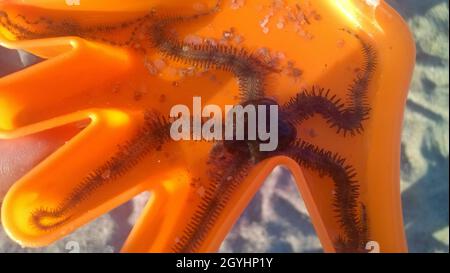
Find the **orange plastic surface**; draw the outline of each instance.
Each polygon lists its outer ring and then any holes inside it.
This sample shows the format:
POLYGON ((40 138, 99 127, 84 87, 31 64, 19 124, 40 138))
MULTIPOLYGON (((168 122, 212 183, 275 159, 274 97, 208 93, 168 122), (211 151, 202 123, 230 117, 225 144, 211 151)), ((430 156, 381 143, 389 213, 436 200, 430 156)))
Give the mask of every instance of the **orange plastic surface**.
MULTIPOLYGON (((202 96, 202 104, 238 104, 238 86, 232 74, 218 71, 180 75, 177 67, 187 67, 175 62, 168 62, 168 67, 160 73, 150 73, 148 63, 161 58, 151 47, 146 54, 126 47, 117 47, 80 37, 58 37, 16 41, 11 33, 0 25, 0 43, 9 48, 26 50, 49 60, 0 79, 0 139, 13 139, 90 118, 89 125, 15 184, 8 193, 2 205, 2 223, 9 236, 23 246, 35 247, 48 245, 144 191, 152 191, 152 196, 122 249, 126 252, 168 252, 179 239, 186 224, 193 215, 207 181, 206 175, 208 154, 213 144, 206 142, 173 142, 146 157, 121 178, 104 186, 79 206, 70 221, 51 231, 38 230, 29 225, 29 214, 38 207, 53 207, 81 182, 86 175, 114 155, 118 146, 132 137, 141 123, 143 110, 151 108, 168 115, 171 107, 176 104, 192 105, 192 96, 202 96)), ((356 168, 361 189, 361 197, 367 208, 371 238, 378 243, 382 252, 407 252, 402 219, 399 184, 400 139, 404 106, 414 64, 415 49, 409 30, 399 15, 383 1, 376 8, 361 0, 286 1, 282 8, 270 8, 271 0, 246 0, 245 5, 235 8, 226 0, 219 13, 174 27, 182 38, 188 34, 221 40, 224 32, 232 28, 244 38, 239 46, 254 51, 265 47, 286 57, 282 62, 291 61, 303 72, 296 77, 282 72, 270 75, 268 95, 283 103, 299 92, 302 87, 323 86, 343 98, 363 59, 358 41, 340 29, 344 28, 360 34, 376 49, 379 57, 374 79, 369 89, 370 119, 364 122, 365 131, 360 135, 343 137, 330 128, 319 115, 306 122, 297 130, 304 139, 322 148, 341 154, 356 168), (293 24, 277 25, 277 18, 287 14, 286 7, 295 8, 296 4, 315 15, 299 29, 293 24), (265 31, 261 23, 272 9, 273 13, 265 31)), ((326 252, 334 252, 333 240, 340 234, 331 204, 332 184, 330 179, 310 170, 302 170, 296 162, 286 157, 275 157, 259 163, 237 189, 198 250, 202 252, 216 252, 221 243, 266 178, 276 166, 283 165, 291 171, 306 205, 318 236, 326 252)), ((2 0, 0 10, 10 15, 21 14, 33 21, 42 16, 52 18, 56 21, 69 18, 82 24, 114 23, 144 15, 152 8, 162 8, 175 15, 181 10, 194 12, 200 1, 154 0, 99 0, 81 1, 81 6, 66 6, 63 1, 2 0)), ((213 1, 202 1, 211 5, 213 1)))

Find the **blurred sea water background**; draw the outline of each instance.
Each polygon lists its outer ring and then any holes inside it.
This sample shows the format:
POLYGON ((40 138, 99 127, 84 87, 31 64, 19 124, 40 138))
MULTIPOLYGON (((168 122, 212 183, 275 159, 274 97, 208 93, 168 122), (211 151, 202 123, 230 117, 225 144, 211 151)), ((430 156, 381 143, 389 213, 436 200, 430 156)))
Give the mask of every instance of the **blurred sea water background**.
MULTIPOLYGON (((417 53, 417 62, 406 108, 402 144, 401 173, 401 185, 405 228, 410 252, 449 252, 449 81, 449 2, 445 0, 387 0, 407 21, 416 39, 417 53)), ((222 245, 221 252, 320 252, 321 248, 302 201, 290 174, 282 168, 277 168, 264 184, 222 245)), ((68 252, 68 242, 77 242, 81 252, 118 252, 148 196, 144 194, 84 227, 49 247, 37 249, 24 249, 11 241, 0 228, 0 252, 68 252)), ((0 59, 0 68, 5 60, 0 59)))

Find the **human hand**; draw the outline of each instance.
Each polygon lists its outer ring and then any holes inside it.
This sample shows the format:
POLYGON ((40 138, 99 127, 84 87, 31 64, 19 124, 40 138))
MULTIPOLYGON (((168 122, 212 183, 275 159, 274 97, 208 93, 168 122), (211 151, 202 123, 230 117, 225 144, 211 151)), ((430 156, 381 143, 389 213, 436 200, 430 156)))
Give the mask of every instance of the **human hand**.
MULTIPOLYGON (((55 129, 40 133, 23 137, 16 139, 8 140, 0 138, 0 202, 1 202, 12 184, 19 179, 60 146, 67 140, 67 135, 62 128, 55 129)), ((0 47, 0 77, 16 72, 26 67, 41 61, 38 57, 25 52, 21 52, 0 47)))

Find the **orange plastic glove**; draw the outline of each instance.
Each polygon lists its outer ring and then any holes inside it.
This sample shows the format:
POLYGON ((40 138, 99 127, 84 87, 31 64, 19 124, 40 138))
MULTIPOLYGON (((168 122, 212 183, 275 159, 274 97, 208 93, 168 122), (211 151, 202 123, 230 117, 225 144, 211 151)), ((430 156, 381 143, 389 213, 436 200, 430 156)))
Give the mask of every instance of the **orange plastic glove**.
POLYGON ((2 208, 2 222, 9 235, 23 246, 40 246, 49 244, 143 191, 149 190, 154 193, 122 250, 132 252, 215 251, 263 181, 276 165, 283 165, 292 171, 325 251, 365 251, 376 246, 386 252, 406 251, 402 220, 399 187, 399 146, 403 109, 414 62, 414 46, 408 29, 399 16, 383 2, 355 0, 293 1, 247 1, 222 4, 220 10, 204 16, 179 20, 171 19, 181 14, 199 14, 213 6, 215 1, 126 1, 91 1, 75 7, 64 5, 62 1, 29 1, 0 1, 2 44, 11 48, 21 48, 49 60, 0 80, 0 139, 13 139, 74 123, 90 121, 83 130, 16 183, 6 196, 2 208), (175 104, 191 105, 193 96, 201 96, 204 104, 237 104, 253 99, 259 101, 258 93, 265 90, 264 97, 285 106, 287 125, 295 124, 295 137, 305 142, 292 142, 269 155, 256 153, 237 144, 201 142, 173 142, 168 137, 169 122, 163 118, 175 104), (211 68, 207 71, 188 69, 180 61, 211 68), (238 55, 230 46, 255 53, 251 55, 238 55), (353 98, 347 94, 352 91, 365 93, 353 98), (328 95, 319 92, 317 87, 330 89, 328 95), (362 111, 358 121, 352 107, 362 111), (333 106, 342 111, 330 115, 333 106), (219 56, 227 65, 218 64, 219 56), (308 103, 312 97, 321 101, 308 103))

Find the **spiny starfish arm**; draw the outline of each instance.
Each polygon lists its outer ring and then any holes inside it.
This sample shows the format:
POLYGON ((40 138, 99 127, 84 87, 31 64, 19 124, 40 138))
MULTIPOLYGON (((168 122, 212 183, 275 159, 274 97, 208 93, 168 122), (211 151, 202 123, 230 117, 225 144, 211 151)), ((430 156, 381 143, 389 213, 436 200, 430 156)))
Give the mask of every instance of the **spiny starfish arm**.
POLYGON ((333 204, 335 208, 335 212, 342 229, 344 239, 346 243, 346 247, 355 251, 363 249, 366 243, 364 234, 361 233, 368 227, 361 227, 362 222, 359 216, 359 205, 358 201, 359 195, 359 185, 355 178, 357 176, 356 172, 352 166, 346 163, 345 159, 338 154, 320 148, 303 140, 299 140, 281 153, 290 157, 296 161, 302 168, 318 171, 322 175, 330 176, 334 183, 334 200, 333 204))

